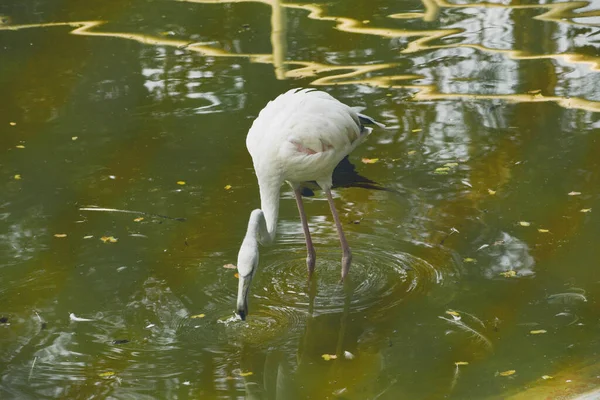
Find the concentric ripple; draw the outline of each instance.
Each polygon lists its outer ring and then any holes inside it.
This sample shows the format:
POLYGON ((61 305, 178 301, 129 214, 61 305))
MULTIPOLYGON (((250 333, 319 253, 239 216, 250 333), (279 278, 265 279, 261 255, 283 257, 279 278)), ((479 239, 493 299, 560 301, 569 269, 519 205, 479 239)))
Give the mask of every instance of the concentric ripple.
POLYGON ((336 249, 322 249, 318 254, 315 275, 309 284, 305 261, 305 248, 297 245, 287 244, 271 249, 269 254, 263 258, 261 267, 255 278, 252 293, 254 298, 261 298, 263 304, 289 314, 308 313, 314 315, 345 312, 382 312, 394 307, 413 294, 426 291, 432 285, 442 281, 442 274, 426 261, 407 253, 395 251, 381 250, 374 251, 359 249, 353 251, 353 260, 347 284, 340 284, 340 251, 336 249))

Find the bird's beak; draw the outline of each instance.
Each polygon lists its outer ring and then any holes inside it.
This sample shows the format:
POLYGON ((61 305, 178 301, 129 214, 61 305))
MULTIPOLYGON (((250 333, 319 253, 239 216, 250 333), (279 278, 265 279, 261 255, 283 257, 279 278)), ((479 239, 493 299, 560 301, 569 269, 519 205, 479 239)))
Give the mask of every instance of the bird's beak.
POLYGON ((246 277, 240 275, 239 280, 237 300, 237 314, 240 316, 241 320, 245 320, 248 313, 248 300, 250 284, 252 279, 252 275, 244 276, 246 277))

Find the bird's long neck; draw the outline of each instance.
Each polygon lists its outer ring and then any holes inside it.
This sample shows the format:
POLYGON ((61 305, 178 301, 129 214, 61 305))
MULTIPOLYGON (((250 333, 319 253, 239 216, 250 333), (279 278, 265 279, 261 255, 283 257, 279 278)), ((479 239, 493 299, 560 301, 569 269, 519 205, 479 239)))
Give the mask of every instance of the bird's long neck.
POLYGON ((270 245, 275 239, 278 216, 281 181, 275 179, 267 181, 259 179, 261 205, 261 209, 264 216, 265 229, 260 229, 256 232, 259 234, 258 238, 262 245, 270 245))

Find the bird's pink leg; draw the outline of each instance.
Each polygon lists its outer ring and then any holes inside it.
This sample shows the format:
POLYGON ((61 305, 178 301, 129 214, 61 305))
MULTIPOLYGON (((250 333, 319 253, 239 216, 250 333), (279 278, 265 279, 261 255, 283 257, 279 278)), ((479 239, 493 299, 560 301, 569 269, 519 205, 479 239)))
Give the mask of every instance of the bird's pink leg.
POLYGON ((349 246, 345 237, 341 223, 329 188, 324 188, 330 207, 337 229, 339 237, 342 250, 342 269, 341 276, 342 282, 348 274, 352 259, 352 255, 349 246))
POLYGON ((297 204, 302 225, 306 241, 307 253, 306 263, 307 263, 309 278, 311 277, 314 270, 316 259, 316 253, 312 241, 308 224, 306 215, 304 209, 301 193, 298 188, 294 188, 294 192, 297 204))

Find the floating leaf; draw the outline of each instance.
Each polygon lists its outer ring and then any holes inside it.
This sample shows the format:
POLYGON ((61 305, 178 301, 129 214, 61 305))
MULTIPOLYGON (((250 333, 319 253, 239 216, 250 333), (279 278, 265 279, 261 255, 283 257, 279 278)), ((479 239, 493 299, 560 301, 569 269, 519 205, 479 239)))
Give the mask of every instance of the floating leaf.
POLYGON ((439 167, 434 170, 435 175, 436 174, 447 174, 450 169, 449 167, 439 167))
POLYGON ((145 217, 137 217, 139 218, 135 218, 134 221, 135 222, 139 222, 145 219, 143 218, 145 217))
POLYGON ((447 312, 446 310, 446 314, 452 315, 454 317, 460 317, 460 314, 457 312, 452 310, 448 310, 447 312))
POLYGON ((512 277, 516 277, 516 271, 512 270, 508 270, 510 271, 507 271, 500 273, 500 275, 508 278, 512 277))
POLYGON ((239 372, 239 376, 244 377, 253 375, 253 372, 249 371, 247 372, 239 372))
POLYGON ((531 329, 530 334, 536 335, 537 334, 542 334, 548 332, 545 330, 541 329, 539 330, 532 330, 531 329))
POLYGON ((490 195, 495 195, 496 193, 496 191, 488 188, 487 190, 490 195))
POLYGON ((239 279, 239 275, 240 274, 236 273, 234 275, 235 278, 239 279))
POLYGON ((344 351, 344 358, 349 359, 347 360, 351 360, 355 358, 355 355, 348 351, 344 351))
POLYGON ((412 132, 415 133, 420 132, 423 130, 420 128, 416 128, 418 129, 413 129, 412 132))
POLYGON ((506 371, 500 372, 499 375, 502 376, 510 376, 516 373, 516 370, 508 370, 506 371))
POLYGON ((73 136, 71 139, 73 140, 71 141, 75 141, 79 138, 77 136, 73 136))
POLYGON ((549 230, 547 229, 540 228, 539 227, 538 232, 543 233, 549 233, 549 230))
POLYGON ((195 319, 200 318, 204 318, 205 316, 205 314, 198 314, 190 316, 190 318, 195 319))
POLYGON ((107 371, 107 372, 100 373, 99 376, 104 378, 107 377, 111 377, 115 375, 115 372, 111 371, 107 371))
POLYGON ((592 211, 592 209, 590 208, 586 208, 588 209, 581 209, 580 212, 587 213, 592 211))
POLYGON ((412 151, 408 151, 407 154, 408 155, 410 156, 415 154, 418 152, 415 150, 410 150, 412 151))
POLYGON ((455 167, 459 165, 458 163, 454 162, 450 162, 443 165, 446 167, 455 167))
POLYGON ((369 24, 370 22, 370 20, 363 20, 362 23, 365 24, 369 24))
POLYGON ((546 380, 553 379, 553 377, 548 375, 544 375, 543 374, 542 379, 546 380))
POLYGON ((12 126, 16 126, 16 122, 9 122, 9 125, 12 126))
POLYGON ((16 180, 20 180, 22 179, 20 174, 16 174, 15 176, 14 174, 14 179, 16 180))
POLYGON ((371 158, 373 159, 367 158, 362 158, 362 163, 367 164, 373 164, 380 160, 378 159, 380 158, 371 158))
POLYGON ((67 234, 61 233, 57 233, 59 234, 54 234, 54 237, 58 238, 62 238, 67 237, 67 234))
POLYGON ((321 356, 325 361, 329 361, 332 360, 337 359, 337 356, 333 354, 324 354, 321 356))
POLYGON ((26 147, 23 145, 18 145, 14 147, 21 149, 24 149, 26 147))
POLYGON ((99 239, 101 240, 105 243, 109 242, 110 243, 115 243, 119 240, 111 236, 104 236, 99 239))
POLYGON ((223 268, 230 269, 238 269, 236 268, 238 267, 233 264, 227 264, 223 265, 223 268))
POLYGON ((186 185, 186 182, 184 181, 177 181, 177 184, 180 185, 186 185))
POLYGON ((576 196, 581 195, 581 192, 573 191, 572 191, 567 194, 570 196, 576 196))
POLYGON ((463 261, 467 263, 477 263, 477 260, 476 259, 467 257, 468 258, 464 258, 463 261))
POLYGON ((225 188, 225 190, 229 190, 233 187, 231 185, 227 185, 223 188, 225 188))
POLYGON ((84 239, 88 239, 93 238, 93 235, 87 235, 82 238, 84 239))
POLYGON ((456 367, 457 366, 468 365, 469 363, 465 361, 457 361, 459 362, 455 362, 456 367))
POLYGON ((526 221, 520 221, 518 222, 520 226, 527 227, 531 225, 531 223, 526 221))

